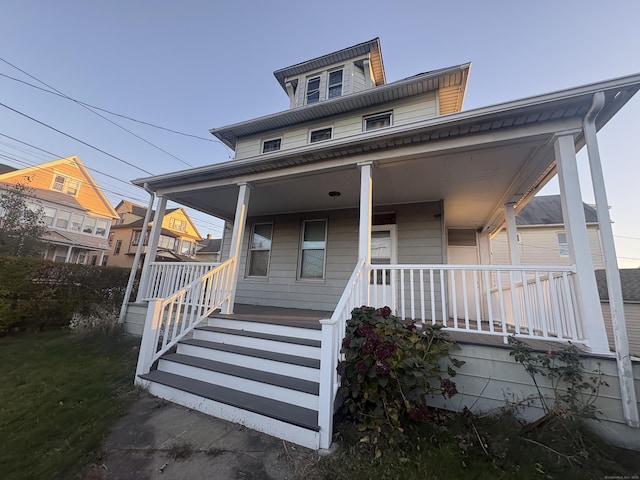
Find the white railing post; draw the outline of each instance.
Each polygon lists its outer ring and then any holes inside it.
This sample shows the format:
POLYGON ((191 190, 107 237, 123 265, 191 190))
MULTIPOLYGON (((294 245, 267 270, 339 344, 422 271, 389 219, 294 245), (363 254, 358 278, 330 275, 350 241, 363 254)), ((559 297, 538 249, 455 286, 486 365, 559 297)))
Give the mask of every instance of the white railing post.
POLYGON ((336 340, 340 336, 336 330, 339 323, 336 319, 325 319, 320 321, 322 328, 322 341, 320 369, 319 400, 318 420, 321 449, 329 449, 332 441, 333 422, 335 395, 337 386, 335 381, 338 355, 336 340))
POLYGON ((145 325, 141 342, 140 347, 136 372, 136 383, 139 383, 139 375, 149 373, 152 365, 156 347, 157 339, 157 332, 160 327, 162 310, 162 299, 155 299, 149 301, 145 322, 145 325))
MULTIPOLYGON (((142 269, 137 300, 139 302, 148 297, 148 272, 150 264, 155 261, 155 257, 157 252, 157 248, 162 228, 162 222, 166 210, 167 198, 163 196, 158 196, 158 202, 146 251, 142 269)), ((140 241, 144 243, 144 237, 141 237, 140 241)))
POLYGON ((233 226, 233 230, 230 249, 229 258, 235 261, 234 267, 232 271, 230 280, 231 284, 231 291, 228 299, 222 307, 222 311, 226 314, 233 313, 239 266, 239 253, 246 222, 250 193, 250 186, 246 183, 240 183, 239 186, 238 196, 233 226))

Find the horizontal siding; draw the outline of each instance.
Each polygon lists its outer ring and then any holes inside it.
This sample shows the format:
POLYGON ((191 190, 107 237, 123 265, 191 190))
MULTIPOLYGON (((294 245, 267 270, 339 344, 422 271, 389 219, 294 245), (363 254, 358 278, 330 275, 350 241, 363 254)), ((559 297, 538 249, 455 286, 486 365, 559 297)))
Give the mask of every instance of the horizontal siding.
MULTIPOLYGON (((627 335, 629 343, 629 348, 630 354, 635 356, 640 357, 640 304, 635 304, 625 303, 624 307, 627 335)), ((610 307, 610 303, 601 303, 609 345, 612 350, 615 350, 615 342, 613 334, 610 307)))
MULTIPOLYGON (((570 257, 561 257, 558 250, 557 233, 565 230, 561 227, 535 227, 533 228, 518 228, 521 240, 519 246, 520 260, 522 264, 545 265, 571 265, 570 257)), ((492 252, 492 263, 497 265, 510 263, 507 235, 504 229, 491 240, 492 252)), ((603 256, 600 244, 599 232, 596 226, 588 226, 587 233, 594 269, 600 269, 604 268, 603 256)))
POLYGON ((348 114, 336 116, 283 130, 276 130, 239 139, 236 150, 236 160, 261 154, 261 145, 263 140, 273 138, 282 138, 282 150, 297 148, 308 144, 309 131, 320 128, 333 126, 333 139, 341 139, 356 136, 362 133, 362 120, 364 116, 393 110, 393 119, 394 125, 404 125, 437 116, 436 99, 436 93, 432 93, 401 100, 396 102, 361 110, 354 114, 348 114))
MULTIPOLYGON (((286 215, 264 218, 250 218, 242 243, 239 278, 236 299, 238 303, 324 310, 333 311, 357 262, 358 250, 358 211, 353 209, 319 213, 286 215), (297 280, 300 242, 300 228, 304 219, 328 218, 326 272, 324 281, 297 280), (247 278, 246 273, 250 226, 261 221, 273 222, 274 227, 268 279, 247 278)), ((384 206, 385 212, 394 212, 396 216, 398 239, 398 261, 405 263, 442 263, 442 253, 440 219, 433 216, 440 210, 439 202, 412 205, 384 206)), ((228 258, 231 234, 225 234, 223 248, 223 258, 228 258)))
MULTIPOLYGON (((524 402, 524 399, 537 397, 537 391, 525 369, 509 355, 511 349, 481 345, 459 344, 459 348, 451 352, 454 357, 467 363, 458 369, 454 379, 459 393, 450 400, 445 400, 440 394, 429 399, 427 404, 437 407, 460 411, 466 408, 478 413, 495 412, 520 402, 517 412, 527 421, 534 421, 544 414, 538 402, 524 402)), ((602 371, 602 379, 609 385, 601 387, 595 406, 602 413, 601 422, 593 422, 592 426, 608 438, 620 445, 640 447, 640 437, 637 430, 626 426, 623 415, 618 374, 615 359, 584 357, 581 362, 587 372, 602 371)), ((640 363, 634 362, 633 369, 637 395, 640 394, 640 363)), ((552 392, 546 378, 537 378, 544 395, 551 396, 552 392)))

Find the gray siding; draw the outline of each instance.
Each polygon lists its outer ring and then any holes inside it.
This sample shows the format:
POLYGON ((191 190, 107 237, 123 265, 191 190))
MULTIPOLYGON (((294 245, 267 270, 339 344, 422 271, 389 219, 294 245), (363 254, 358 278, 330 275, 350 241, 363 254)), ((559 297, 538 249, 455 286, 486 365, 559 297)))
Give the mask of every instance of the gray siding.
MULTIPOLYGON (((624 310, 629 347, 630 354, 640 358, 640 304, 636 303, 624 303, 624 310)), ((608 340, 610 348, 615 351, 615 342, 613 334, 610 305, 608 302, 601 303, 608 340)))
MULTIPOLYGON (((249 218, 242 243, 239 277, 236 298, 237 303, 323 310, 331 311, 336 305, 357 262, 358 249, 358 211, 354 209, 256 218, 249 218), (299 280, 297 274, 299 261, 300 231, 303 220, 327 219, 328 223, 325 279, 321 281, 299 280), (251 226, 257 222, 274 222, 273 237, 268 279, 248 278, 246 274, 246 264, 251 226)), ((434 213, 439 211, 439 202, 422 204, 386 206, 380 211, 396 213, 399 261, 406 263, 441 263, 443 249, 441 242, 440 220, 434 217, 434 213)), ((222 258, 228 258, 230 247, 230 234, 225 234, 222 258)))
POLYGON ((281 150, 287 150, 308 145, 309 131, 329 126, 333 126, 333 139, 342 139, 359 135, 363 133, 363 117, 369 115, 393 110, 393 125, 405 125, 437 116, 436 93, 432 93, 409 98, 396 102, 361 110, 353 114, 347 114, 333 117, 329 119, 300 125, 289 129, 269 131, 262 134, 239 139, 236 148, 236 159, 243 159, 261 154, 262 141, 274 138, 282 138, 281 150))

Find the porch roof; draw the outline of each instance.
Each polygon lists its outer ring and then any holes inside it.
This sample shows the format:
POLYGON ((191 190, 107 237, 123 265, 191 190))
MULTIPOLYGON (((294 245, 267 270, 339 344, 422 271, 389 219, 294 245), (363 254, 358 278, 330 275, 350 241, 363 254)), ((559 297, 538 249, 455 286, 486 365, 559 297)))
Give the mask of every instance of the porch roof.
POLYGON ((444 200, 447 224, 467 228, 489 228, 500 223, 504 203, 516 203, 519 210, 555 173, 553 139, 558 131, 572 131, 578 150, 583 144, 581 128, 583 118, 591 106, 594 92, 605 92, 605 105, 596 120, 596 128, 601 129, 640 88, 640 74, 633 75, 476 109, 432 118, 406 125, 396 126, 302 147, 136 180, 133 184, 144 185, 174 201, 226 219, 233 219, 238 182, 250 182, 253 186, 250 214, 255 215, 358 207, 359 177, 355 164, 365 161, 374 161, 377 167, 374 171, 374 204, 383 205, 421 201, 444 200), (342 191, 342 196, 330 198, 326 195, 329 190, 342 191))

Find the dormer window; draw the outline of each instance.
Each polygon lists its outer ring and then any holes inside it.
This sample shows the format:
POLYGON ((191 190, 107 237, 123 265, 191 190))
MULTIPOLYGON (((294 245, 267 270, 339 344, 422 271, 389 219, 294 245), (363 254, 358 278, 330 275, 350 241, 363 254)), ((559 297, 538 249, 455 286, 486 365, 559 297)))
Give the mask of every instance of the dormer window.
POLYGON ((327 98, 329 99, 343 95, 342 94, 343 71, 341 68, 340 70, 336 70, 329 73, 328 92, 327 98))
POLYGON ((306 104, 310 104, 319 102, 320 98, 320 76, 317 77, 309 78, 307 82, 306 104))
POLYGON ((278 151, 281 149, 281 140, 282 139, 279 138, 275 139, 265 140, 263 143, 262 153, 267 153, 271 152, 278 151))

